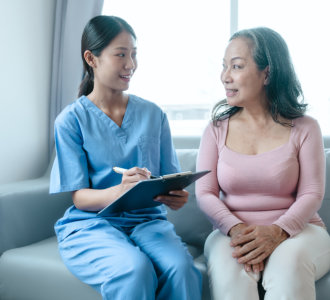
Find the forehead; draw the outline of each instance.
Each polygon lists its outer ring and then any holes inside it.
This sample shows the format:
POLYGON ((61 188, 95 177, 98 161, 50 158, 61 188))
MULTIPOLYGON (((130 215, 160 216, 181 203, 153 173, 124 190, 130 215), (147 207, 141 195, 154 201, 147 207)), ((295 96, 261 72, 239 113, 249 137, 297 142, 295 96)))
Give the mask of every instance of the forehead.
POLYGON ((125 31, 124 31, 119 34, 111 41, 107 47, 107 48, 112 49, 122 48, 129 49, 135 49, 136 47, 136 41, 134 37, 129 33, 125 31))
POLYGON ((240 38, 236 38, 229 42, 225 52, 225 59, 229 59, 230 60, 236 58, 241 58, 247 60, 252 59, 252 44, 250 40, 246 38, 242 38, 238 37, 240 38))

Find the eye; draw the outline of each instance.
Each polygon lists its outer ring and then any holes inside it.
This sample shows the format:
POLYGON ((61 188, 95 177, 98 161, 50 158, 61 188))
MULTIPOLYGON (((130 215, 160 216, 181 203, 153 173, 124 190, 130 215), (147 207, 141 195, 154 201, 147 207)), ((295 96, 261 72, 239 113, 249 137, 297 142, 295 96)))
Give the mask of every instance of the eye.
POLYGON ((242 66, 238 65, 239 64, 234 64, 233 67, 233 69, 242 69, 242 66))
POLYGON ((125 54, 124 53, 120 53, 118 54, 116 55, 120 57, 125 57, 125 54))

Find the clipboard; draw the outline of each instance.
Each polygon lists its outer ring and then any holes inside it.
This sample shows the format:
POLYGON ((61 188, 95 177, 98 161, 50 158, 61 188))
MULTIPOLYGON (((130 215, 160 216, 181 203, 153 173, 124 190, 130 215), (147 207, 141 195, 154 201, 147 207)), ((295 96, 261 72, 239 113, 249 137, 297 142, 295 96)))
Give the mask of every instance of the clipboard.
POLYGON ((155 179, 150 179, 138 182, 135 186, 126 192, 112 203, 97 213, 97 216, 105 217, 111 215, 109 214, 125 211, 129 211, 138 209, 149 208, 161 205, 163 204, 152 199, 159 195, 166 195, 173 190, 181 190, 183 189, 211 171, 207 170, 206 171, 194 172, 184 172, 165 175, 155 179))

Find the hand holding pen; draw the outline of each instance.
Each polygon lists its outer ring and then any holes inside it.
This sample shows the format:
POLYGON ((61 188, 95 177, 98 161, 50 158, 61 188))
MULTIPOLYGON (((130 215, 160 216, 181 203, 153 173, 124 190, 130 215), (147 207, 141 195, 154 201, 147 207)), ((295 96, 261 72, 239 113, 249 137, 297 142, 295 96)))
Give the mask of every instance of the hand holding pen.
MULTIPOLYGON (((172 209, 177 210, 182 207, 187 203, 189 194, 186 190, 180 190, 176 191, 170 191, 168 195, 158 195, 153 201, 158 201, 166 205, 172 209)), ((125 184, 125 177, 130 180, 134 177, 135 179, 139 178, 141 179, 131 184, 132 188, 138 181, 143 180, 150 178, 160 178, 151 175, 151 173, 148 169, 135 167, 127 170, 119 167, 114 167, 113 169, 116 173, 123 174, 122 184, 125 184)))
POLYGON ((120 185, 121 193, 125 192, 134 186, 140 181, 145 180, 150 178, 151 173, 148 169, 144 168, 134 167, 129 169, 125 169, 117 167, 113 167, 113 170, 117 173, 122 174, 122 180, 120 185))
MULTIPOLYGON (((133 170, 133 169, 138 172, 141 170, 147 171, 148 174, 149 172, 149 176, 147 178, 153 179, 158 178, 159 178, 159 177, 151 175, 151 172, 146 168, 141 168, 143 169, 136 167, 130 169, 129 170, 133 170)), ((118 167, 113 167, 113 169, 116 173, 121 174, 123 174, 128 171, 128 170, 129 169, 126 169, 118 167)))

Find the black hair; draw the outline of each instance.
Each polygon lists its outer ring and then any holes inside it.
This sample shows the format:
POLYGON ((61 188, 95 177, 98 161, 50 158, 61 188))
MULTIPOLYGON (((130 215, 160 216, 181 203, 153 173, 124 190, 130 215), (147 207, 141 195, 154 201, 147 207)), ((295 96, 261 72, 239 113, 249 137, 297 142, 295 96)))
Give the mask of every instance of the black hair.
MULTIPOLYGON (((265 86, 269 111, 274 121, 286 126, 291 126, 291 124, 279 121, 279 116, 291 120, 303 116, 306 110, 307 104, 303 103, 304 98, 301 86, 294 69, 286 42, 279 34, 270 28, 262 27, 255 28, 238 31, 232 35, 229 41, 239 38, 246 38, 251 42, 252 48, 252 56, 259 70, 264 70, 267 66, 269 67, 268 84, 265 86)), ((229 106, 225 100, 221 100, 214 107, 212 111, 212 120, 215 125, 221 120, 228 118, 241 110, 241 107, 233 106, 229 106)))
POLYGON ((136 39, 135 33, 132 27, 124 20, 118 17, 114 16, 99 15, 91 19, 86 25, 83 32, 81 42, 81 56, 82 56, 84 72, 83 79, 80 85, 78 97, 89 94, 93 91, 94 85, 94 78, 93 69, 87 63, 84 57, 84 53, 86 50, 90 50, 94 56, 99 56, 103 49, 107 47, 114 38, 118 36, 121 32, 125 31, 132 35, 136 39))

